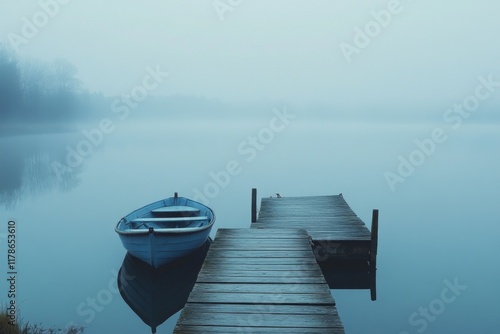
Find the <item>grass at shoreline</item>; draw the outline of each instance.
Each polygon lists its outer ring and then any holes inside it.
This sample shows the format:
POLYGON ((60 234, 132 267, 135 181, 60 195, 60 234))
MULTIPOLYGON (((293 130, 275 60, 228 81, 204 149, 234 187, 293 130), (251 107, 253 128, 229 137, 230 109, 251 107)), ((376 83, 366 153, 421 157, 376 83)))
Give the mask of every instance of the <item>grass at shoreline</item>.
POLYGON ((29 322, 25 324, 20 323, 17 320, 14 325, 11 322, 5 309, 1 309, 0 312, 0 334, 79 334, 83 333, 84 329, 83 327, 72 326, 66 329, 44 328, 40 325, 36 324, 32 325, 29 322))

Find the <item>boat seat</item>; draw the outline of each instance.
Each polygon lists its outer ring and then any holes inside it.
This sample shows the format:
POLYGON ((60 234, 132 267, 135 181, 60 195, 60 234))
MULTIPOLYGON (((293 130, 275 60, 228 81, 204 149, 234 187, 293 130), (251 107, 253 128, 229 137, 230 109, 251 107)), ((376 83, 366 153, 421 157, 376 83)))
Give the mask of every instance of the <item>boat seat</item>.
POLYGON ((137 218, 130 221, 132 222, 156 222, 160 223, 165 222, 184 222, 197 221, 201 221, 208 220, 208 216, 197 216, 193 217, 165 217, 157 218, 153 217, 149 218, 137 218))
POLYGON ((200 212, 200 210, 199 209, 187 206, 170 206, 166 207, 162 207, 155 209, 151 210, 151 212, 156 213, 178 213, 195 214, 200 212))

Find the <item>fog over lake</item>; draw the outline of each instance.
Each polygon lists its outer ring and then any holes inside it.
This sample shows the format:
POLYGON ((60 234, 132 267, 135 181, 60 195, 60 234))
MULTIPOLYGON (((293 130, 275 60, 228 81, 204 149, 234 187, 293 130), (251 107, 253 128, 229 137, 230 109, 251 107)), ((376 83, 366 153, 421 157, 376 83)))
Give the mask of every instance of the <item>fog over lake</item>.
MULTIPOLYGON (((366 3, 329 1, 188 1, 137 3, 129 1, 75 1, 43 0, 36 2, 9 3, 0 14, 0 251, 7 254, 8 221, 16 221, 17 304, 20 320, 58 329, 73 324, 85 327, 84 333, 148 333, 152 332, 117 292, 117 275, 127 254, 113 228, 120 218, 139 207, 174 194, 198 200, 213 208, 217 218, 211 238, 218 228, 250 228, 250 190, 257 187, 259 198, 273 196, 343 195, 348 204, 369 227, 373 208, 380 210, 376 301, 372 302, 368 290, 331 290, 347 333, 496 333, 500 324, 497 301, 500 296, 500 268, 498 260, 500 177, 500 49, 497 40, 499 3, 491 1, 473 2, 371 1, 366 3)), ((158 327, 158 333, 172 333, 179 312, 158 327)), ((0 304, 8 305, 9 281, 0 279, 0 304)), ((0 273, 7 278, 8 257, 0 256, 0 273)))

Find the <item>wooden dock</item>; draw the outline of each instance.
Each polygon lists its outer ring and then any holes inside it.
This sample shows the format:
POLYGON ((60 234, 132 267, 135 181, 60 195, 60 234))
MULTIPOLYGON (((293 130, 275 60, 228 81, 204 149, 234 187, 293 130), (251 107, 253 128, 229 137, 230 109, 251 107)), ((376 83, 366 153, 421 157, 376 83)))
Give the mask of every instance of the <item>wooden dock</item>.
POLYGON ((376 263, 378 243, 378 210, 373 210, 371 232, 365 224, 352 210, 342 195, 297 197, 263 198, 257 216, 256 189, 252 190, 252 228, 264 229, 289 228, 301 228, 306 230, 313 240, 313 249, 317 259, 331 288, 347 288, 366 289, 370 290, 372 300, 376 300, 376 263), (352 285, 339 283, 345 275, 349 276, 347 281, 352 281, 352 285))
POLYGON ((198 276, 197 281, 177 322, 174 333, 326 333, 330 334, 345 333, 329 288, 351 288, 362 289, 370 289, 372 301, 376 298, 375 280, 378 231, 378 210, 373 211, 371 232, 352 210, 341 195, 331 196, 264 198, 257 216, 256 190, 252 189, 252 223, 250 229, 219 229, 198 276), (337 270, 345 264, 348 272, 337 270))
POLYGON ((344 330, 328 286, 317 263, 311 247, 310 238, 306 231, 298 229, 219 229, 186 305, 179 318, 174 333, 316 333, 341 334, 344 330))

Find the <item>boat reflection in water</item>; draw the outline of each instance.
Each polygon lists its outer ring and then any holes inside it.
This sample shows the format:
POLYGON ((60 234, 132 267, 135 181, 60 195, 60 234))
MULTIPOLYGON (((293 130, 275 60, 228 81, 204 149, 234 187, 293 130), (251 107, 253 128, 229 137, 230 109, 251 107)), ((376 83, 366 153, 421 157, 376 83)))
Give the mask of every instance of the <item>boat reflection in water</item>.
POLYGON ((117 280, 120 293, 123 299, 129 306, 141 319, 145 323, 151 327, 152 333, 156 333, 156 327, 160 325, 173 315, 183 308, 194 285, 212 240, 209 237, 205 244, 192 253, 171 263, 165 265, 156 269, 140 260, 127 253, 119 272, 117 280))

